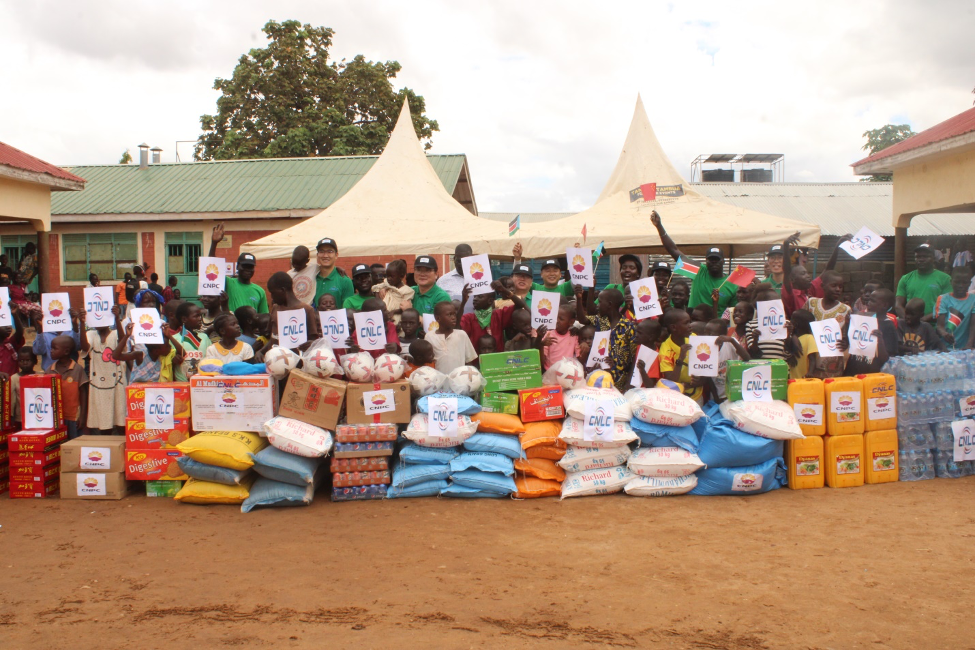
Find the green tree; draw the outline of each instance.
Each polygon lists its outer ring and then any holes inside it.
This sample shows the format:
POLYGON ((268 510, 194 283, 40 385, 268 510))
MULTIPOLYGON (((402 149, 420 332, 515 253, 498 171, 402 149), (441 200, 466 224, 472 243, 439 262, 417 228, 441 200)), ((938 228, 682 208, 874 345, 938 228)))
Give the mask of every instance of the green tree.
MULTIPOLYGON (((898 125, 888 124, 881 128, 867 131, 862 134, 866 141, 862 148, 872 155, 917 134, 906 124, 898 125)), ((892 182, 892 174, 873 174, 859 180, 870 182, 892 182)))
POLYGON ((262 28, 270 42, 266 48, 252 50, 241 57, 230 79, 216 78, 213 88, 222 92, 217 101, 217 114, 200 116, 202 132, 196 143, 194 157, 198 160, 312 156, 373 155, 381 153, 394 126, 405 97, 410 105, 415 130, 429 150, 433 132, 438 130, 437 122, 425 116, 425 100, 407 87, 395 92, 391 81, 402 68, 397 61, 371 62, 359 54, 351 60, 329 61, 334 30, 289 20, 281 23, 270 21, 262 28))
POLYGON ((126 149, 122 155, 118 164, 123 165, 129 165, 132 161, 132 157, 129 149, 126 149))

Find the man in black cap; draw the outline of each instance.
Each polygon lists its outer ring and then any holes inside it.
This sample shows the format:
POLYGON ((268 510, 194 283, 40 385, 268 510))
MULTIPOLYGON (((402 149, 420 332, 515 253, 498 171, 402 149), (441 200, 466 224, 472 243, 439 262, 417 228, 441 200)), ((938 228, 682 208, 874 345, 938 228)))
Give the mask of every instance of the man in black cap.
POLYGON ((318 309, 318 303, 322 296, 327 293, 333 295, 337 306, 343 305, 346 299, 354 295, 354 288, 351 279, 340 273, 336 265, 338 258, 338 244, 332 239, 327 237, 320 239, 316 246, 316 259, 318 270, 316 277, 316 288, 313 306, 318 309))
POLYGON ((434 314, 434 306, 438 303, 452 300, 449 294, 436 284, 438 265, 432 256, 423 255, 416 258, 413 272, 416 285, 411 287, 414 291, 413 308, 420 314, 434 314))
POLYGON ((352 282, 356 293, 350 297, 346 298, 342 304, 342 308, 357 311, 361 311, 363 307, 363 303, 368 299, 374 297, 372 292, 373 280, 373 275, 371 267, 366 264, 361 263, 354 266, 352 270, 352 282))
MULTIPOLYGON (((688 304, 690 308, 694 308, 701 304, 712 305, 712 291, 719 288, 719 314, 735 303, 737 285, 725 281, 726 277, 723 268, 724 256, 722 250, 718 247, 712 247, 707 250, 705 264, 701 266, 691 286, 690 297, 688 304)), ((651 223, 656 227, 663 246, 670 255, 676 260, 680 259, 691 261, 692 257, 681 252, 664 229, 660 215, 654 210, 651 215, 651 223)))
POLYGON ((784 263, 783 246, 780 244, 775 244, 769 250, 767 256, 767 266, 770 274, 761 281, 771 284, 774 289, 780 291, 784 278, 784 263))
POLYGON ((648 277, 654 278, 659 296, 666 296, 667 290, 671 276, 671 268, 667 262, 663 261, 658 261, 651 264, 648 271, 648 277))
POLYGON ((935 269, 936 260, 933 247, 928 243, 923 243, 915 248, 915 260, 917 269, 902 276, 898 281, 896 293, 896 305, 900 310, 904 310, 908 301, 915 298, 922 299, 925 304, 922 321, 931 323, 935 322, 934 309, 938 296, 952 292, 950 275, 935 269))
POLYGON ((567 282, 559 283, 563 276, 564 271, 559 259, 555 258, 544 259, 541 270, 541 274, 542 284, 533 282, 532 291, 538 291, 555 292, 570 299, 574 298, 574 292, 572 282, 567 282))
MULTIPOLYGON (((225 277, 225 291, 228 302, 228 309, 232 314, 238 307, 247 306, 254 308, 257 313, 269 313, 267 297, 263 288, 251 282, 255 272, 256 258, 252 253, 241 253, 237 260, 237 277, 225 277)), ((220 223, 214 227, 208 256, 215 257, 217 244, 224 239, 224 225, 220 223)))

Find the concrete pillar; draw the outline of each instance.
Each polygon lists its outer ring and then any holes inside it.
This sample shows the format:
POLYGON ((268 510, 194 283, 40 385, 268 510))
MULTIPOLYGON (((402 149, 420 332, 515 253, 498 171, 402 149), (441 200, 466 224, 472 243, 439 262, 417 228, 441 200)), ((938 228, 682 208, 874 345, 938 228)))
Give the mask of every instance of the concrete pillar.
POLYGON ((895 227, 895 234, 894 269, 894 281, 896 284, 905 272, 906 258, 906 244, 908 225, 907 220, 907 227, 895 227))
POLYGON ((50 270, 50 239, 51 233, 41 230, 36 233, 37 244, 38 293, 50 292, 55 283, 52 282, 50 270))

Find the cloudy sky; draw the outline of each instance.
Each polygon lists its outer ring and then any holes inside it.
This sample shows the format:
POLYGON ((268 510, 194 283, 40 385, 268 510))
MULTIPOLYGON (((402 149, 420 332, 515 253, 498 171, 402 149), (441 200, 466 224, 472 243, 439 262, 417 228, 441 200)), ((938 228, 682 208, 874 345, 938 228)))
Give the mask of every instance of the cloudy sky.
MULTIPOLYGON (((163 161, 175 160, 174 142, 198 137, 200 114, 215 112, 214 77, 229 77, 240 54, 265 43, 260 27, 268 20, 294 19, 335 29, 334 57, 398 60, 404 66, 394 86, 408 86, 426 98, 428 114, 439 122, 433 153, 467 153, 480 211, 574 211, 591 206, 613 168, 625 136, 637 94, 641 94, 658 137, 675 167, 687 178, 695 155, 716 152, 773 152, 786 154, 786 181, 853 181, 849 164, 862 157, 863 131, 890 123, 907 123, 919 131, 972 106, 975 70, 974 4, 971 0, 772 2, 553 2, 549 1, 337 2, 330 0, 285 0, 254 2, 95 0, 83 2, 0 0, 0 140, 56 164, 110 164, 142 141, 164 148, 163 161)), ((192 148, 181 144, 181 159, 190 159, 192 148)))

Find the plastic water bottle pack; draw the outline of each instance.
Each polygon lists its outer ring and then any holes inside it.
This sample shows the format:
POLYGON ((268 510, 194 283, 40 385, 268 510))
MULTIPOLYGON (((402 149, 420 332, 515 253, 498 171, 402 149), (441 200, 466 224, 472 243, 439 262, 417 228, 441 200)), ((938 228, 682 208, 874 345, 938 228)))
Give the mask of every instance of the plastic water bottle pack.
POLYGON ((899 481, 915 481, 932 479, 936 477, 934 456, 932 451, 928 449, 920 450, 899 450, 899 481))

